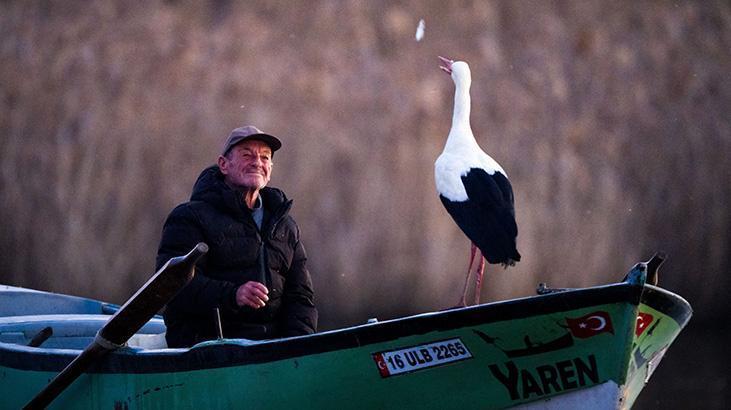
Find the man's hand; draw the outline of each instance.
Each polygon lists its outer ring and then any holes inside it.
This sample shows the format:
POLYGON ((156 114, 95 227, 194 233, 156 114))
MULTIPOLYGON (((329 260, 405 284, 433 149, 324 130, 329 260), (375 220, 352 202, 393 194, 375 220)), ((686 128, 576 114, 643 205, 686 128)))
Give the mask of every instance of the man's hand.
POLYGON ((255 309, 265 306, 265 304, 268 300, 268 289, 261 282, 249 281, 238 287, 236 294, 236 303, 240 306, 248 306, 255 309))

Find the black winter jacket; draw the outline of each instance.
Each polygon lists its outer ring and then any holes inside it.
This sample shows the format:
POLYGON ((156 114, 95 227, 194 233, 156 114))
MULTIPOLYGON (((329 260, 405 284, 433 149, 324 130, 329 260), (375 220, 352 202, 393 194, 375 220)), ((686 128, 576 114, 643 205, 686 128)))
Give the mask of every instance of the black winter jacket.
POLYGON ((242 195, 227 186, 217 166, 211 166, 203 171, 194 185, 191 200, 174 208, 165 222, 157 257, 158 270, 169 258, 185 254, 199 242, 205 242, 210 249, 197 265, 194 278, 167 306, 163 314, 167 328, 166 336, 169 347, 184 347, 216 337, 215 307, 220 309, 224 337, 235 338, 264 339, 315 333, 317 324, 317 311, 315 307, 311 277, 306 265, 306 254, 300 239, 299 229, 289 212, 292 203, 280 189, 266 187, 259 191, 264 207, 264 217, 261 231, 257 228, 250 211, 243 201, 242 195), (252 280, 264 283, 269 290, 269 300, 264 308, 239 307, 235 302, 235 292, 239 285, 252 280), (263 254, 265 262, 263 272, 258 258, 263 254))

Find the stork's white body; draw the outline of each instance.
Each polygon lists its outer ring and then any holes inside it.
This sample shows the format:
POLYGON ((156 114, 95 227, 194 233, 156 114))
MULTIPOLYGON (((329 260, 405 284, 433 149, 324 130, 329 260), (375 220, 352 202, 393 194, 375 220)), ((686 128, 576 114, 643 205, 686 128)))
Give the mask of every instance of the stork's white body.
POLYGON ((463 202, 469 199, 461 178, 474 168, 484 169, 489 175, 499 172, 508 177, 503 168, 491 157, 480 148, 475 138, 470 125, 470 113, 471 101, 469 92, 471 84, 471 74, 466 62, 455 62, 452 67, 452 75, 455 85, 454 109, 451 128, 443 152, 437 159, 435 163, 435 178, 437 193, 454 202, 463 202))

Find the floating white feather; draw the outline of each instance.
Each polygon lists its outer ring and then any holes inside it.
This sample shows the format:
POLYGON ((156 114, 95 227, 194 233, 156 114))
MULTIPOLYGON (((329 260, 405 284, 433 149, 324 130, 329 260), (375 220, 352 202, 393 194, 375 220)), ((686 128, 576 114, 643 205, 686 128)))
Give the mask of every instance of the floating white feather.
POLYGON ((418 24, 415 36, 416 41, 418 42, 422 40, 424 36, 425 26, 425 24, 424 19, 420 19, 419 23, 418 24))

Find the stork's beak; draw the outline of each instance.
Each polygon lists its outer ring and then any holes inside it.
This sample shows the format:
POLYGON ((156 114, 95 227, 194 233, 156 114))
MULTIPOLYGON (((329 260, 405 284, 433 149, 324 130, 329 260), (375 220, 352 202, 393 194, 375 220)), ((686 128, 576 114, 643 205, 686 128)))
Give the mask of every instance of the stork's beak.
POLYGON ((453 60, 440 56, 438 56, 443 65, 440 65, 440 69, 451 75, 452 71, 452 65, 454 62, 453 60))

